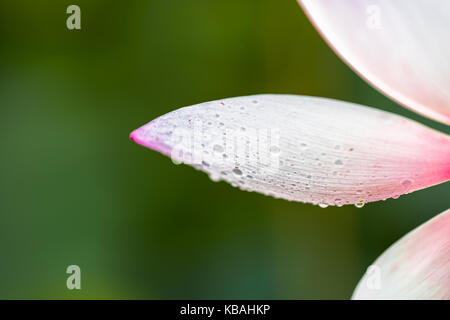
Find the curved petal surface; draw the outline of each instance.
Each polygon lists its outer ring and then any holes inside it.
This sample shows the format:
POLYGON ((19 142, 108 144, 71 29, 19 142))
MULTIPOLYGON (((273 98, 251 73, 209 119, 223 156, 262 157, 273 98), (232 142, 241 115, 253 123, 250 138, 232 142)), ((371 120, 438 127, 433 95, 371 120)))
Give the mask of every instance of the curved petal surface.
POLYGON ((183 162, 209 174, 213 180, 224 180, 244 190, 255 191, 284 199, 319 204, 323 206, 332 205, 355 204, 386 199, 446 181, 450 178, 450 137, 403 117, 368 107, 330 99, 289 95, 257 95, 215 101, 178 109, 156 119, 133 132, 130 137, 138 143, 170 156, 176 163, 183 162))
POLYGON ((356 1, 346 0, 299 0, 306 13, 323 37, 342 59, 364 78, 381 91, 401 104, 414 110, 419 113, 446 124, 450 124, 450 65, 448 61, 450 54, 450 43, 448 35, 450 28, 450 1, 434 0, 360 0, 356 1))
POLYGON ((450 209, 444 212, 409 233, 394 244, 381 255, 368 270, 356 288, 352 298, 357 299, 443 299, 450 300, 450 209))

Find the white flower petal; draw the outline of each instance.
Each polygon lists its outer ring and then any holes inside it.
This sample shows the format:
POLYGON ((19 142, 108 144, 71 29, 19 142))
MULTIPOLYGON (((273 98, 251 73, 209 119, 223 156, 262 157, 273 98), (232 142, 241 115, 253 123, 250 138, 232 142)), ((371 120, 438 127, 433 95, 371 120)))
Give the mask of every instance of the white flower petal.
POLYGON ((403 105, 429 117, 450 125, 450 64, 448 60, 450 56, 450 43, 448 33, 450 29, 450 0, 360 0, 356 1, 328 0, 299 0, 305 11, 320 32, 334 50, 358 73, 377 88, 403 105))
POLYGON ((394 244, 381 255, 368 270, 356 288, 352 298, 357 299, 443 299, 450 300, 450 209, 444 212, 409 233, 394 244))
POLYGON ((326 205, 355 204, 386 199, 446 181, 450 178, 450 137, 402 117, 375 109, 345 102, 321 98, 286 95, 258 95, 220 100, 179 109, 160 117, 133 132, 130 137, 138 143, 161 152, 177 161, 189 164, 209 174, 213 180, 224 180, 244 190, 253 191, 290 200, 326 205))

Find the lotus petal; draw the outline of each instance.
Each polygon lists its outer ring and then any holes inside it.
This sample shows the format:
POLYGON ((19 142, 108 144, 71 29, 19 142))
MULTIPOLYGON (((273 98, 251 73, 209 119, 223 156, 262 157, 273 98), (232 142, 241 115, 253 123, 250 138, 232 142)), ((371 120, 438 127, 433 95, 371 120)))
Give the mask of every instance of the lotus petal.
POLYGON ((450 300, 450 209, 444 212, 412 231, 398 241, 385 251, 372 265, 359 283, 353 295, 352 299, 443 299, 450 300))
POLYGON ((340 57, 365 79, 381 91, 401 104, 435 120, 450 124, 450 64, 447 60, 450 56, 450 43, 448 35, 450 28, 450 1, 440 0, 360 0, 356 1, 346 0, 298 0, 319 32, 340 57))
POLYGON ((450 178, 450 137, 403 117, 368 107, 330 99, 290 95, 257 95, 225 99, 182 108, 164 115, 134 131, 130 137, 138 143, 169 156, 177 163, 183 162, 209 174, 213 180, 224 180, 244 190, 255 191, 284 199, 319 204, 323 206, 332 205, 355 204, 386 199, 446 181, 450 178))

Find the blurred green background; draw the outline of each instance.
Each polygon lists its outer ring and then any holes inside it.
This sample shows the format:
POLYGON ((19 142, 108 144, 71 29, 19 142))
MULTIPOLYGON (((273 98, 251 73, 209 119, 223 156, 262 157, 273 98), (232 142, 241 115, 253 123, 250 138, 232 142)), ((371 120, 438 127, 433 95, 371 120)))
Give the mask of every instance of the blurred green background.
POLYGON ((262 93, 287 93, 322 96, 356 102, 401 114, 448 133, 448 128, 414 114, 383 96, 358 77, 328 48, 309 22, 295 0, 252 0, 76 1, 17 1, 0 2, 0 147, 0 298, 15 299, 23 298, 206 299, 230 298, 281 299, 348 299, 367 266, 392 243, 413 228, 448 208, 449 183, 387 201, 368 204, 360 210, 352 206, 322 209, 316 206, 278 200, 258 194, 243 192, 224 183, 212 183, 206 175, 186 166, 176 166, 164 156, 132 143, 127 136, 133 129, 176 108, 219 98, 262 93), (80 5, 82 31, 69 31, 66 27, 66 7, 71 4, 80 5), (82 274, 82 290, 66 289, 66 267, 72 264, 80 265, 82 274))

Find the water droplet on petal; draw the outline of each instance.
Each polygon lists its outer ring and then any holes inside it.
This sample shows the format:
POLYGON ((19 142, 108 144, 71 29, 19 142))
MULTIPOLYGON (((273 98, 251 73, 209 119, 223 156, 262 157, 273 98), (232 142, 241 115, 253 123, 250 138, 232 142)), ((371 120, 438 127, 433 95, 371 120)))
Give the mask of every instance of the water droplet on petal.
POLYGON ((319 206, 322 208, 327 208, 328 206, 328 204, 324 203, 320 202, 322 203, 319 203, 319 206))
POLYGON ((240 169, 236 168, 235 168, 231 171, 235 174, 238 175, 242 175, 242 171, 240 169))
POLYGON ((223 152, 223 147, 220 145, 216 144, 215 146, 214 144, 213 150, 216 152, 223 152))
POLYGON ((409 190, 410 186, 411 188, 412 182, 411 180, 404 180, 403 182, 402 180, 402 185, 404 186, 406 190, 409 190))
POLYGON ((209 167, 210 166, 209 163, 205 162, 207 161, 202 161, 202 165, 206 167, 209 167))
POLYGON ((364 201, 361 200, 361 201, 355 204, 355 205, 357 208, 361 208, 365 205, 364 201))

